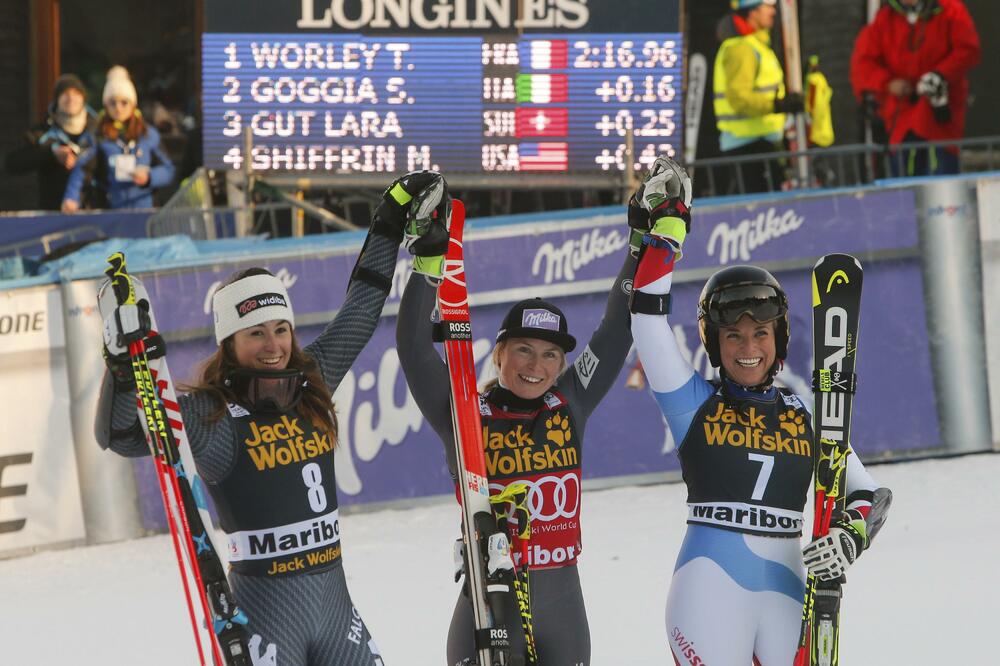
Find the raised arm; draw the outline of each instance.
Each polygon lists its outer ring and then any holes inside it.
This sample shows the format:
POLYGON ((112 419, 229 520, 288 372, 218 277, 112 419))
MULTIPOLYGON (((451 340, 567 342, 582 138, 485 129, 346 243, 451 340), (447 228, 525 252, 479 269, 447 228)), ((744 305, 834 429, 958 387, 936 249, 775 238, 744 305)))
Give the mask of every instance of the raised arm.
POLYGON ((396 332, 397 352, 409 389, 424 417, 443 442, 449 468, 454 476, 456 466, 449 396, 449 376, 447 367, 435 348, 432 337, 433 325, 431 318, 436 299, 436 287, 423 275, 415 272, 409 278, 401 301, 396 332))
POLYGON ((329 390, 334 392, 375 330, 390 288, 399 246, 404 236, 403 228, 414 197, 426 190, 443 188, 443 178, 435 172, 422 171, 409 173, 393 182, 386 190, 373 218, 369 232, 351 277, 345 302, 333 320, 313 343, 305 349, 318 361, 329 390))
POLYGON ((584 350, 579 354, 573 365, 560 382, 559 387, 573 405, 576 417, 586 420, 611 388, 625 361, 632 343, 632 336, 628 306, 628 280, 632 278, 636 265, 636 259, 628 252, 621 270, 610 288, 604 316, 584 350))
POLYGON ((681 167, 668 158, 660 157, 656 162, 630 206, 630 225, 635 229, 649 228, 642 239, 639 261, 633 283, 632 313, 632 331, 638 353, 651 388, 677 443, 683 442, 697 409, 713 391, 712 386, 696 372, 682 355, 667 318, 674 265, 682 256, 681 249, 690 224, 690 181, 681 167), (640 211, 647 211, 645 219, 640 211))

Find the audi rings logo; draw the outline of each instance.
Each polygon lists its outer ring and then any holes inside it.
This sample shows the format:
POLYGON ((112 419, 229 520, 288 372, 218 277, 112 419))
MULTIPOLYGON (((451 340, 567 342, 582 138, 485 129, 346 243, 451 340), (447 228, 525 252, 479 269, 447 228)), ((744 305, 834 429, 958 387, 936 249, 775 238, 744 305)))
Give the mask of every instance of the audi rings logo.
MULTIPOLYGON (((562 518, 576 518, 580 507, 581 483, 577 473, 569 473, 563 476, 547 475, 535 480, 518 480, 528 486, 527 503, 531 521, 537 520, 547 522, 562 518)), ((505 486, 500 484, 490 483, 491 492, 500 492, 505 486)))

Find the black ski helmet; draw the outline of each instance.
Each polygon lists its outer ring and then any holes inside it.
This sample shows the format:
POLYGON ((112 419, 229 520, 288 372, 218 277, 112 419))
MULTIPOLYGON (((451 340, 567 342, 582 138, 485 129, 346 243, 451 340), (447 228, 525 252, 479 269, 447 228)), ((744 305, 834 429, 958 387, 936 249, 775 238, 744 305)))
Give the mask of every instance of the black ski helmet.
POLYGON ((702 290, 698 305, 699 334, 713 367, 719 367, 721 363, 719 340, 719 327, 735 324, 743 314, 748 314, 758 323, 775 320, 776 362, 771 374, 777 371, 777 361, 786 359, 789 334, 788 299, 779 283, 769 271, 758 267, 746 265, 736 265, 720 270, 711 276, 702 290))

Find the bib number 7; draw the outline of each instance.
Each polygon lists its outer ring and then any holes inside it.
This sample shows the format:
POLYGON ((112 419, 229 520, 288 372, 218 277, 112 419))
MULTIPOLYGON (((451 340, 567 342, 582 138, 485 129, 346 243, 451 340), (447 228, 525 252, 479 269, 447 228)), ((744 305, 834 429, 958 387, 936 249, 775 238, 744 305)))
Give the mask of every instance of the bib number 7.
POLYGON ((753 500, 762 500, 774 465, 774 457, 755 453, 748 453, 748 458, 752 461, 761 463, 761 467, 751 498, 753 500))

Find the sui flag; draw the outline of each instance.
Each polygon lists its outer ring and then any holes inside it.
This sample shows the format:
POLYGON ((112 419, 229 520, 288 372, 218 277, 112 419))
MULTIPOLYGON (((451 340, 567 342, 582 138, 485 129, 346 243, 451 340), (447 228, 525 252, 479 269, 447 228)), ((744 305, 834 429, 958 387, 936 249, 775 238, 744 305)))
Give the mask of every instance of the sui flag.
POLYGON ((533 70, 564 69, 568 67, 568 42, 564 40, 531 40, 530 45, 530 65, 533 70))
POLYGON ((568 98, 568 77, 564 74, 518 74, 516 78, 516 102, 521 103, 553 103, 566 102, 568 98))
POLYGON ((529 108, 516 108, 516 134, 517 138, 526 137, 568 137, 568 110, 564 107, 533 107, 529 108))
POLYGON ((566 171, 568 167, 568 144, 564 142, 543 142, 541 143, 521 143, 519 147, 519 162, 521 171, 566 171))

